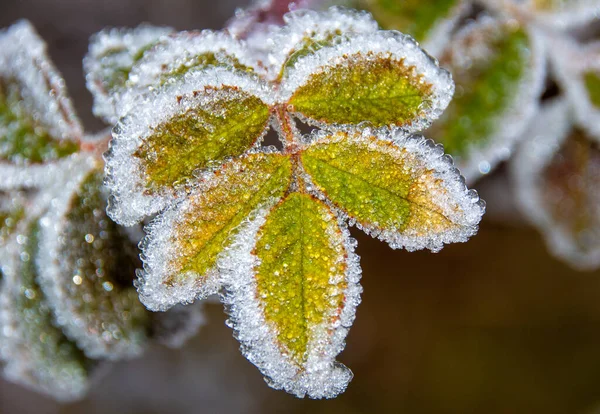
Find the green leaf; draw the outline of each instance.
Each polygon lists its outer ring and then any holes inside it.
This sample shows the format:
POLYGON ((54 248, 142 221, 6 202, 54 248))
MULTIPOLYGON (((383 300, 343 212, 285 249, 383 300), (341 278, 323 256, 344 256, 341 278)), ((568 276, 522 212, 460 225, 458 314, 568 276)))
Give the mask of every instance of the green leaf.
POLYGON ((164 213, 163 217, 152 225, 143 249, 145 260, 143 283, 140 287, 141 298, 148 308, 162 310, 180 301, 192 301, 197 295, 204 296, 215 293, 218 286, 215 271, 215 265, 218 257, 231 241, 231 236, 237 233, 239 225, 256 209, 282 197, 291 183, 291 163, 288 155, 256 153, 226 164, 211 176, 204 179, 182 204, 164 213), (169 293, 164 295, 163 289, 169 293))
POLYGON ((368 125, 379 128, 395 126, 417 131, 428 125, 447 106, 453 91, 453 84, 448 74, 420 49, 415 46, 412 39, 393 32, 378 32, 369 34, 349 36, 338 40, 335 46, 324 46, 313 52, 300 57, 292 70, 288 70, 282 82, 284 98, 289 92, 288 111, 296 113, 310 122, 320 125, 368 125), (363 52, 364 45, 374 45, 372 51, 363 52))
POLYGON ((457 159, 462 171, 469 179, 480 172, 479 163, 484 160, 489 167, 481 170, 485 172, 495 165, 506 150, 523 131, 530 119, 542 89, 541 75, 537 57, 538 50, 533 45, 531 37, 525 29, 514 22, 483 20, 463 30, 451 43, 440 59, 442 65, 449 68, 457 85, 457 93, 445 112, 427 134, 444 145, 446 151, 457 159))
POLYGON ((6 272, 0 297, 0 306, 2 310, 0 337, 3 349, 2 355, 5 360, 5 374, 9 379, 33 388, 54 398, 67 401, 82 397, 88 386, 88 375, 92 364, 76 346, 67 339, 60 329, 54 326, 54 319, 46 299, 37 282, 39 275, 39 269, 36 265, 39 249, 39 222, 33 222, 22 236, 25 241, 18 249, 13 259, 3 261, 3 271, 6 272))
POLYGON ((140 161, 145 173, 147 189, 152 192, 167 186, 174 186, 193 178, 195 171, 208 168, 227 158, 241 155, 253 146, 267 128, 270 116, 269 107, 259 98, 234 87, 223 86, 219 88, 208 88, 193 94, 199 103, 155 127, 134 154, 140 161))
POLYGON ((339 132, 332 136, 326 136, 311 144, 302 154, 301 158, 305 169, 318 189, 339 208, 364 229, 389 242, 394 247, 405 247, 410 250, 426 247, 438 251, 445 243, 465 240, 475 232, 483 210, 475 194, 469 194, 460 182, 460 175, 447 161, 440 161, 441 151, 431 147, 421 138, 395 137, 395 143, 384 136, 375 136, 367 132, 362 134, 339 132))
POLYGON ((296 193, 292 193, 274 208, 258 235, 258 241, 254 251, 260 262, 256 269, 257 292, 260 298, 266 321, 273 326, 283 353, 288 354, 297 366, 302 366, 306 363, 310 347, 314 347, 318 338, 314 336, 318 326, 322 324, 328 319, 338 317, 344 304, 344 290, 347 282, 341 277, 336 283, 330 282, 337 275, 343 275, 346 270, 346 253, 343 244, 338 241, 342 236, 335 217, 323 203, 307 195, 296 193))
POLYGON ((430 33, 437 25, 451 18, 456 8, 462 0, 407 0, 403 1, 393 0, 358 0, 357 7, 371 12, 382 28, 386 30, 396 30, 410 35, 420 42, 427 40, 430 33))
POLYGON ((63 329, 89 357, 115 359, 138 356, 145 348, 149 326, 149 317, 143 305, 139 302, 136 290, 133 286, 135 271, 140 265, 136 246, 106 214, 106 202, 103 192, 103 171, 97 167, 85 174, 63 210, 49 215, 48 220, 57 223, 53 228, 45 229, 43 241, 46 254, 41 257, 50 262, 43 264, 44 271, 40 275, 40 281, 63 329))
POLYGON ((22 21, 12 26, 6 31, 0 32, 0 161, 16 164, 38 164, 57 160, 78 151, 82 130, 67 96, 64 83, 46 55, 46 46, 28 22, 22 21))

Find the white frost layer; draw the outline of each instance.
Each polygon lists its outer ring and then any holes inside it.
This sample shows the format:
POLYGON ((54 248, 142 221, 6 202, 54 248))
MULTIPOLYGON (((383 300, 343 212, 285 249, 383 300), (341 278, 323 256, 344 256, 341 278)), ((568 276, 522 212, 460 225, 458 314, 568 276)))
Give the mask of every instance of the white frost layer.
MULTIPOLYGON (((346 62, 349 56, 361 55, 353 58, 359 61, 377 60, 383 58, 390 58, 400 61, 407 67, 414 67, 416 75, 422 75, 422 82, 431 85, 430 103, 422 118, 416 120, 409 126, 405 128, 407 132, 414 132, 423 130, 442 114, 450 102, 454 93, 454 83, 450 74, 444 69, 440 68, 437 61, 420 48, 413 38, 395 31, 378 31, 365 34, 353 34, 338 38, 334 45, 322 48, 315 52, 302 57, 294 64, 293 69, 287 71, 283 79, 277 101, 284 104, 291 98, 295 91, 310 81, 311 77, 330 71, 334 66, 346 62)), ((309 118, 305 120, 314 123, 309 118)), ((327 125, 318 125, 323 127, 327 125)))
POLYGON ((267 69, 267 78, 272 81, 278 78, 285 62, 296 51, 302 48, 305 39, 321 42, 326 40, 333 34, 339 32, 344 34, 359 33, 371 33, 378 30, 378 25, 369 13, 333 7, 327 11, 319 12, 308 10, 298 10, 285 14, 284 19, 285 25, 281 27, 273 25, 267 29, 253 32, 248 39, 248 43, 255 53, 262 57, 263 63, 267 69))
MULTIPOLYGON (((21 283, 19 270, 20 262, 35 259, 24 252, 23 245, 27 243, 27 237, 24 233, 29 223, 22 222, 12 240, 0 250, 0 256, 2 276, 0 283, 0 360, 4 362, 3 373, 8 380, 47 395, 59 401, 67 402, 77 400, 84 397, 89 387, 88 374, 76 363, 71 366, 58 366, 53 359, 54 355, 46 355, 48 346, 43 344, 40 337, 30 331, 26 323, 27 318, 35 317, 35 312, 29 315, 17 313, 17 299, 23 296, 30 297, 46 308, 37 309, 41 313, 52 312, 44 300, 34 296, 35 292, 28 290, 29 285, 25 286, 21 283)), ((37 208, 38 203, 32 203, 32 208, 29 213, 34 217, 41 213, 41 209, 37 208)))
POLYGON ((600 108, 593 104, 585 84, 584 75, 588 72, 593 72, 600 77, 600 41, 583 46, 569 38, 556 36, 550 39, 552 47, 548 49, 556 78, 566 95, 573 110, 573 114, 580 125, 593 137, 600 142, 600 108))
MULTIPOLYGON (((23 100, 23 109, 29 113, 47 129, 52 137, 58 140, 67 140, 78 141, 83 134, 81 125, 70 102, 64 81, 50 61, 47 52, 45 43, 40 39, 32 25, 28 21, 22 20, 6 30, 0 32, 0 78, 9 81, 13 80, 18 83, 23 100)), ((0 136, 2 132, 0 127, 0 136)))
POLYGON ((442 214, 457 226, 440 233, 424 235, 391 229, 381 229, 375 226, 366 226, 359 223, 350 215, 342 210, 340 206, 335 206, 318 188, 306 172, 304 177, 313 193, 337 211, 339 216, 371 236, 386 242, 394 249, 404 248, 409 251, 428 249, 434 252, 440 251, 445 244, 461 242, 465 242, 478 231, 478 225, 485 211, 485 203, 475 190, 467 188, 464 178, 454 165, 452 157, 444 153, 443 146, 418 135, 407 136, 400 131, 375 131, 367 129, 363 131, 357 131, 353 135, 337 137, 326 132, 315 132, 311 138, 314 143, 322 142, 327 143, 339 140, 349 140, 366 145, 369 138, 375 136, 379 139, 394 143, 398 148, 388 148, 389 154, 395 157, 402 156, 402 151, 406 151, 416 157, 418 164, 411 167, 416 176, 427 170, 433 170, 439 182, 429 188, 429 193, 442 214))
POLYGON ((338 320, 332 323, 330 318, 326 317, 324 322, 312 331, 308 346, 307 362, 301 367, 294 363, 283 351, 278 343, 276 329, 265 320, 263 305, 259 302, 254 270, 259 263, 259 259, 252 253, 260 227, 264 224, 269 210, 265 209, 257 214, 255 218, 244 223, 242 229, 233 243, 218 262, 224 288, 222 300, 230 316, 227 324, 234 329, 234 336, 241 342, 241 350, 248 360, 258 367, 268 384, 275 389, 282 389, 299 397, 322 398, 333 398, 345 390, 353 375, 349 369, 334 359, 345 348, 345 338, 355 318, 356 307, 360 302, 361 287, 359 283, 361 273, 359 258, 354 252, 356 243, 342 222, 338 223, 342 230, 342 240, 335 241, 342 244, 347 253, 347 269, 345 275, 332 276, 331 283, 339 283, 339 277, 347 282, 344 305, 338 320))
POLYGON ((86 299, 86 295, 97 294, 83 291, 73 281, 72 267, 61 256, 60 250, 64 231, 69 224, 65 217, 69 210, 71 201, 93 169, 99 168, 100 164, 93 156, 83 155, 73 158, 73 162, 61 171, 61 175, 55 177, 54 183, 40 196, 42 205, 50 206, 40 221, 40 252, 37 263, 39 270, 39 282, 54 313, 56 322, 70 339, 77 343, 89 358, 104 358, 114 360, 139 356, 143 352, 146 339, 144 328, 140 326, 127 332, 126 338, 122 331, 123 327, 115 322, 122 322, 128 329, 130 325, 126 322, 127 316, 122 314, 123 310, 120 305, 119 290, 110 291, 111 300, 104 297, 90 297, 86 299), (112 304, 106 309, 98 309, 98 315, 88 315, 82 313, 81 301, 92 301, 106 300, 112 304), (97 321, 104 316, 105 327, 98 329, 97 321))
MULTIPOLYGON (((132 97, 131 108, 136 108, 130 114, 121 119, 114 129, 109 151, 105 154, 107 179, 106 184, 111 192, 109 202, 108 213, 112 219, 121 224, 129 226, 141 221, 144 217, 162 210, 177 198, 185 196, 186 186, 182 185, 177 188, 164 188, 151 195, 147 194, 145 172, 141 161, 133 155, 146 139, 154 133, 154 128, 168 121, 173 117, 194 108, 205 106, 206 111, 214 103, 210 95, 203 94, 204 88, 230 86, 236 87, 243 92, 256 96, 269 105, 273 99, 269 86, 252 76, 242 73, 238 73, 222 68, 209 68, 205 70, 187 73, 179 82, 164 87, 151 94, 132 97)), ((239 94, 235 92, 229 95, 222 93, 218 95, 221 99, 238 99, 239 94)))
POLYGON ((516 191, 516 198, 521 210, 530 221, 542 232, 552 253, 579 269, 586 270, 594 269, 600 266, 600 246, 587 252, 582 251, 570 233, 555 222, 542 195, 543 187, 543 173, 572 131, 574 126, 572 122, 572 114, 570 104, 566 99, 562 98, 545 105, 526 133, 526 139, 516 155, 512 163, 512 173, 516 191))
POLYGON ((158 41, 161 37, 173 32, 171 28, 142 25, 134 29, 124 29, 116 28, 106 29, 94 35, 90 40, 89 50, 83 62, 87 87, 94 97, 94 103, 93 110, 95 115, 104 119, 109 123, 114 124, 118 119, 116 112, 113 91, 108 90, 108 80, 119 70, 130 70, 136 56, 141 50, 158 41))
MULTIPOLYGON (((234 38, 226 32, 217 32, 209 30, 199 32, 182 32, 164 37, 162 41, 145 54, 133 67, 129 77, 127 86, 135 88, 142 93, 149 88, 157 87, 160 83, 161 77, 182 67, 190 67, 196 64, 195 60, 198 56, 212 52, 220 63, 228 64, 231 57, 236 59, 238 63, 257 71, 260 67, 245 42, 234 38)), ((169 82, 177 81, 177 77, 163 80, 169 82)))
MULTIPOLYGON (((499 163, 509 158, 512 154, 516 145, 523 136, 524 132, 536 114, 538 107, 538 102, 544 90, 546 77, 546 63, 545 44, 541 35, 534 27, 528 27, 526 32, 530 40, 529 64, 525 69, 525 73, 519 83, 515 88, 515 93, 510 104, 502 113, 497 115, 494 120, 494 132, 484 140, 484 144, 475 143, 469 146, 465 157, 457 158, 456 163, 469 184, 492 171, 499 163)), ((457 58, 456 64, 463 65, 468 68, 473 60, 482 59, 487 60, 492 58, 486 42, 497 36, 502 36, 508 26, 518 23, 514 21, 497 19, 486 16, 480 20, 473 22, 462 29, 448 46, 453 55, 457 58)))

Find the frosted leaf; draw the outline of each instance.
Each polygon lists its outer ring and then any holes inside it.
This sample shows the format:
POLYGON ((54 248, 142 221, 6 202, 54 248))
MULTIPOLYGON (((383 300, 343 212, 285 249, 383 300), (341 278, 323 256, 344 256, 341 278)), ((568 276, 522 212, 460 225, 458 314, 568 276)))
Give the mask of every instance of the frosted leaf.
POLYGON ((284 390, 299 397, 332 398, 345 390, 353 375, 351 371, 334 359, 345 347, 345 337, 354 320, 356 307, 360 301, 361 288, 359 282, 361 272, 358 257, 354 253, 355 242, 347 230, 324 204, 307 195, 293 193, 271 210, 263 210, 252 220, 245 222, 237 238, 219 262, 225 291, 222 298, 230 316, 228 323, 234 330, 244 355, 258 367, 271 387, 284 390))
POLYGON ((371 33, 378 30, 377 24, 368 13, 349 10, 334 7, 325 12, 319 12, 307 10, 300 10, 288 13, 284 17, 285 26, 281 27, 274 27, 263 33, 255 33, 248 41, 253 48, 254 52, 264 54, 263 63, 267 69, 267 76, 269 80, 277 80, 282 76, 285 66, 290 66, 302 56, 316 51, 334 41, 336 37, 342 34, 350 34, 371 33))
POLYGON ((173 349, 182 347, 190 338, 194 337, 206 322, 204 311, 205 302, 198 302, 188 305, 178 304, 165 312, 157 312, 152 314, 152 339, 157 342, 173 349))
POLYGON ((451 32, 456 26, 460 18, 465 16, 470 6, 470 2, 461 0, 408 0, 404 1, 372 0, 357 0, 351 3, 353 7, 369 11, 384 30, 397 30, 413 37, 422 44, 424 49, 434 56, 438 54, 450 38, 451 32))
POLYGON ((313 138, 313 142, 302 152, 301 159, 311 187, 315 187, 322 199, 327 200, 365 232, 389 243, 392 248, 405 248, 410 251, 427 248, 435 252, 439 251, 445 243, 463 242, 476 233, 486 206, 474 190, 468 190, 460 173, 453 165, 451 157, 444 155, 443 148, 419 136, 406 136, 397 131, 381 133, 366 130, 362 132, 317 133, 313 138))
POLYGON ((60 330, 53 325, 53 317, 47 301, 36 280, 39 276, 39 269, 36 265, 36 258, 38 254, 38 241, 39 225, 35 222, 28 225, 21 226, 16 241, 2 251, 2 287, 0 291, 0 358, 4 363, 4 373, 7 379, 23 385, 61 401, 70 401, 82 398, 87 390, 89 373, 93 365, 75 345, 68 340, 60 330))
POLYGON ((557 28, 570 28, 587 24, 596 19, 600 9, 600 1, 596 0, 485 0, 485 3, 494 8, 507 10, 515 14, 533 19, 539 23, 546 25, 554 26, 557 28))
POLYGON ((41 218, 39 269, 39 281, 56 316, 57 322, 68 336, 91 358, 119 359, 137 356, 142 352, 146 344, 149 321, 146 311, 137 298, 137 293, 132 284, 136 268, 140 265, 136 247, 106 214, 106 202, 102 184, 102 166, 91 160, 86 160, 71 172, 68 182, 58 182, 54 194, 61 194, 52 200, 50 211, 41 218))
POLYGON ((208 66, 221 66, 235 70, 253 72, 260 69, 245 43, 234 38, 226 32, 218 32, 206 30, 200 32, 180 32, 163 38, 160 43, 145 53, 143 57, 135 63, 128 77, 127 87, 141 92, 176 81, 187 72, 204 68, 208 66))
POLYGON ((239 156, 260 142, 267 129, 270 118, 269 106, 270 102, 269 88, 251 75, 219 68, 210 68, 206 70, 188 73, 180 80, 138 100, 134 110, 117 124, 106 160, 107 185, 111 192, 108 214, 120 224, 132 225, 146 216, 162 210, 177 197, 182 197, 186 192, 190 181, 203 170, 215 168, 229 157, 239 156))
POLYGON ((222 169, 203 176, 198 185, 181 203, 169 208, 147 227, 147 237, 142 244, 144 267, 138 285, 141 300, 150 310, 165 310, 178 303, 187 303, 217 293, 219 286, 216 264, 218 257, 231 240, 231 235, 235 234, 241 222, 260 206, 271 204, 282 196, 291 183, 291 166, 289 157, 278 154, 255 153, 224 165, 222 169))
POLYGON ((457 34, 440 58, 440 64, 449 68, 457 85, 455 97, 439 120, 425 133, 444 145, 446 151, 455 158, 457 166, 469 182, 489 172, 501 161, 509 157, 517 141, 533 117, 544 86, 545 62, 541 41, 533 29, 520 26, 516 21, 495 19, 486 16, 468 25, 457 34))
POLYGON ((35 165, 57 160, 77 151, 82 133, 81 125, 76 117, 67 95, 63 80, 49 60, 46 50, 46 46, 38 36, 29 22, 21 21, 0 33, 0 169, 7 165, 15 169, 24 165, 35 165))
POLYGON ((160 41, 161 37, 173 32, 171 28, 143 25, 133 29, 106 29, 92 36, 88 53, 83 62, 87 85, 94 98, 94 114, 112 124, 118 120, 115 107, 115 96, 118 96, 124 87, 134 63, 141 59, 145 52, 160 41))
POLYGON ((568 103, 564 100, 559 100, 546 105, 526 134, 526 140, 514 159, 513 166, 517 199, 523 212, 544 235, 551 251, 558 257, 579 269, 596 269, 600 266, 600 151, 597 140, 592 138, 571 122, 572 116, 568 103))
POLYGON ((326 128, 331 125, 347 127, 352 125, 363 124, 378 127, 398 126, 407 131, 418 131, 428 126, 432 120, 437 119, 451 100, 454 90, 452 79, 447 71, 439 67, 436 61, 424 52, 412 38, 393 31, 379 31, 368 34, 360 34, 338 37, 333 45, 323 47, 298 59, 282 80, 279 102, 288 102, 288 111, 299 114, 305 121, 326 128))
POLYGON ((569 101, 578 124, 600 143, 600 43, 596 42, 585 46, 581 46, 573 41, 566 39, 553 39, 552 47, 549 48, 551 59, 556 76, 569 101))

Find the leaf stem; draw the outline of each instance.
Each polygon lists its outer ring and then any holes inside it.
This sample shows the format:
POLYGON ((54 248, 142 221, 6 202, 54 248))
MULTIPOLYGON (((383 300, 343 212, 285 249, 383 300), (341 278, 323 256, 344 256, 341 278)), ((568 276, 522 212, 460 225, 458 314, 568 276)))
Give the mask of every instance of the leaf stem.
POLYGON ((283 142, 284 146, 283 152, 290 155, 294 179, 292 187, 297 191, 302 193, 306 192, 304 179, 302 179, 303 171, 300 159, 300 145, 297 138, 299 136, 299 132, 295 123, 286 108, 284 104, 275 106, 273 111, 277 119, 278 125, 277 129, 283 142))

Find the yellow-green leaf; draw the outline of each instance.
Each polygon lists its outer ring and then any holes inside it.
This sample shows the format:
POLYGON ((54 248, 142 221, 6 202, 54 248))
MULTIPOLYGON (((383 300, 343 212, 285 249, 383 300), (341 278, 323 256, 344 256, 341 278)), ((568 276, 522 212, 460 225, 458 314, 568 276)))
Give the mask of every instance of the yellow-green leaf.
POLYGON ((237 233, 239 225, 259 207, 272 203, 283 196, 291 181, 291 161, 287 155, 256 153, 226 164, 219 170, 199 183, 199 187, 192 192, 183 203, 165 212, 161 218, 151 226, 149 234, 144 244, 145 273, 140 288, 141 300, 151 309, 164 309, 182 301, 191 301, 198 296, 204 296, 215 293, 218 287, 215 265, 219 256, 231 241, 231 236, 237 233))
POLYGON ((444 243, 465 240, 475 232, 483 210, 475 193, 469 193, 463 183, 459 173, 444 156, 440 148, 433 147, 421 138, 407 138, 403 136, 374 135, 367 131, 362 134, 340 132, 317 140, 302 153, 302 162, 313 183, 322 193, 361 227, 390 243, 392 247, 405 247, 410 250, 422 248, 441 249, 444 243))
POLYGON ((307 194, 292 192, 270 210, 263 210, 252 220, 244 225, 232 248, 222 260, 222 279, 226 293, 222 299, 230 310, 229 325, 233 327, 247 358, 259 368, 272 387, 285 390, 299 397, 331 398, 344 391, 353 374, 334 359, 343 348, 346 334, 355 317, 355 310, 360 300, 360 268, 354 250, 355 241, 349 237, 348 231, 325 203, 307 194))
POLYGON ((193 178, 194 171, 204 169, 229 157, 240 155, 249 149, 262 135, 268 124, 270 115, 269 108, 263 101, 234 87, 224 86, 220 88, 208 88, 198 93, 196 97, 202 95, 205 101, 184 111, 163 123, 152 128, 152 131, 133 155, 140 160, 146 175, 146 185, 149 191, 157 190, 165 186, 173 186, 193 178))
POLYGON ((268 216, 265 224, 259 233, 255 253, 261 262, 256 269, 257 292, 262 301, 266 321, 275 327, 282 352, 288 354, 297 365, 302 366, 306 363, 310 346, 314 346, 316 327, 324 323, 326 319, 338 318, 343 304, 346 281, 339 277, 338 284, 330 281, 345 273, 346 267, 345 259, 346 253, 342 243, 333 241, 341 238, 341 232, 337 225, 336 219, 326 206, 308 195, 293 193, 276 206, 268 216))
POLYGON ((33 222, 20 236, 24 243, 13 246, 18 246, 12 258, 3 260, 4 277, 0 297, 0 338, 3 351, 1 355, 5 362, 4 372, 8 379, 33 388, 54 398, 67 401, 81 398, 88 387, 88 376, 92 364, 76 346, 68 340, 59 328, 55 327, 52 311, 44 294, 37 281, 40 269, 36 262, 39 251, 39 222, 33 222))
POLYGON ((106 202, 102 184, 104 176, 101 168, 95 168, 85 174, 66 204, 64 210, 52 211, 46 219, 56 224, 44 230, 42 239, 44 252, 42 258, 48 261, 39 277, 42 286, 66 334, 91 358, 117 359, 138 356, 145 348, 149 326, 149 316, 139 299, 133 284, 136 268, 140 267, 136 245, 127 236, 106 214, 106 202))
POLYGON ((367 125, 379 128, 396 126, 411 130, 419 130, 436 118, 447 105, 453 93, 453 84, 448 74, 437 66, 436 62, 415 45, 412 39, 394 32, 379 32, 345 37, 334 46, 323 47, 298 59, 293 69, 288 70, 283 80, 283 97, 289 96, 288 111, 299 114, 308 121, 322 125, 367 125), (365 44, 372 46, 368 52, 364 51, 365 44))

